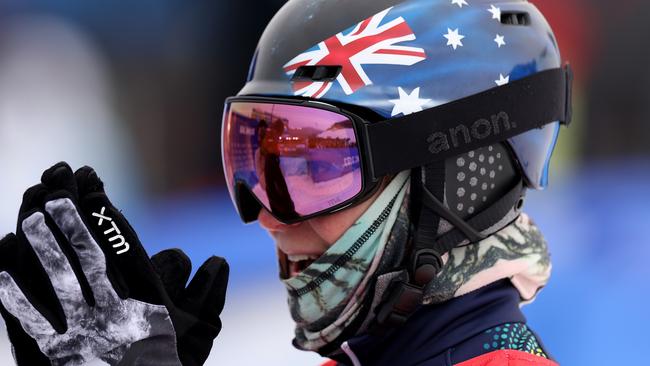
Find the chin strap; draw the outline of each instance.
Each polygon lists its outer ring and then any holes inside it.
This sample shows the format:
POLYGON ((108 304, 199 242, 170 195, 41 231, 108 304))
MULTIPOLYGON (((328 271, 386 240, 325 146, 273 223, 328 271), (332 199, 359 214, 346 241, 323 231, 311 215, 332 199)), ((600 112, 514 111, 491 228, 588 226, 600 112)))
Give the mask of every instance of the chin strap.
POLYGON ((445 168, 444 161, 412 170, 411 188, 412 215, 415 225, 415 230, 410 245, 411 254, 407 260, 408 280, 395 280, 390 286, 382 303, 377 310, 375 332, 382 332, 404 324, 422 303, 426 287, 435 278, 442 268, 443 264, 442 256, 463 242, 475 243, 487 238, 482 233, 499 223, 513 208, 518 211, 523 205, 525 189, 521 179, 504 195, 486 209, 465 221, 444 205, 444 180, 445 168), (438 234, 441 218, 452 224, 453 228, 442 235, 438 234))

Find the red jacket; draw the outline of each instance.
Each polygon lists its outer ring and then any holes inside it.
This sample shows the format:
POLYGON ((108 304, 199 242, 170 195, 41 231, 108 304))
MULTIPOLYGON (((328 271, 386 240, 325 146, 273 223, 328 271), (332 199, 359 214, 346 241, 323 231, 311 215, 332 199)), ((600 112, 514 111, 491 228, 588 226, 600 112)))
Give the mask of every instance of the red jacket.
POLYGON ((513 350, 501 350, 486 354, 476 358, 457 364, 457 366, 527 366, 531 365, 544 366, 558 366, 558 364, 548 359, 524 352, 513 350))
MULTIPOLYGON (((458 366, 559 366, 558 364, 548 359, 524 352, 512 350, 498 350, 455 365, 458 366)), ((321 366, 337 366, 336 361, 328 361, 321 366)))

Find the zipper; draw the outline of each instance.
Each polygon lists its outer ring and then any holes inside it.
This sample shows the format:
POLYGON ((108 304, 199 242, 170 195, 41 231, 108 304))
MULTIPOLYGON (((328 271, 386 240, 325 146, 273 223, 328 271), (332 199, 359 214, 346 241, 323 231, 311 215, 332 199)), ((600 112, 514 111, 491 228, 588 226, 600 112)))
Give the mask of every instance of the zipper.
POLYGON ((352 350, 347 341, 341 345, 341 348, 345 354, 349 357, 353 364, 353 366, 362 366, 359 360, 352 350))

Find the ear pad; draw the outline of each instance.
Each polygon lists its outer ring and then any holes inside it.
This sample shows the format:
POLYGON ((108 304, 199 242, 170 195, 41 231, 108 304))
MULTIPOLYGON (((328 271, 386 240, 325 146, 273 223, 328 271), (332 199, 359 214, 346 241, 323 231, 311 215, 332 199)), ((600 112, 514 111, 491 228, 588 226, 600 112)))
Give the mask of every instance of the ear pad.
POLYGON ((493 145, 480 148, 446 161, 445 196, 448 207, 463 219, 468 219, 488 207, 510 190, 519 179, 515 164, 508 149, 503 142, 493 145))

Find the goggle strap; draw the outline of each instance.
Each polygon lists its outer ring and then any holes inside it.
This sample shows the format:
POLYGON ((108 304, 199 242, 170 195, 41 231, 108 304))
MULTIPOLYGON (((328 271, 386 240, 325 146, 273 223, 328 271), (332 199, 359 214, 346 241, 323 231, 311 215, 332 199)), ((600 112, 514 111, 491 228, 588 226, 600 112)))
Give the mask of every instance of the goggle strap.
POLYGON ((571 106, 572 72, 570 66, 544 71, 460 100, 399 118, 365 125, 368 146, 372 147, 369 152, 373 177, 377 178, 459 155, 481 147, 504 141, 528 131, 556 122, 568 125, 571 119, 571 106))

